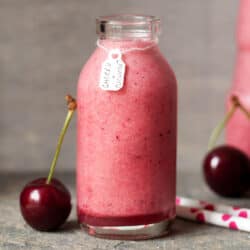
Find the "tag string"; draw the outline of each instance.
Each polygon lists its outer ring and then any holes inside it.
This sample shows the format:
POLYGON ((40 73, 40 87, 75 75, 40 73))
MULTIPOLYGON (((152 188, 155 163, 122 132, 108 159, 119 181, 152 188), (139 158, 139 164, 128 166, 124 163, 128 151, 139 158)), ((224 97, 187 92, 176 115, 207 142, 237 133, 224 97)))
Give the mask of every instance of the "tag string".
POLYGON ((122 50, 118 48, 116 49, 110 49, 106 47, 100 43, 100 39, 98 39, 96 43, 97 46, 102 49, 108 53, 112 50, 118 50, 123 54, 134 51, 144 51, 152 48, 156 46, 157 46, 158 42, 158 39, 156 39, 156 41, 152 44, 141 48, 139 47, 134 47, 126 49, 122 49, 122 50))

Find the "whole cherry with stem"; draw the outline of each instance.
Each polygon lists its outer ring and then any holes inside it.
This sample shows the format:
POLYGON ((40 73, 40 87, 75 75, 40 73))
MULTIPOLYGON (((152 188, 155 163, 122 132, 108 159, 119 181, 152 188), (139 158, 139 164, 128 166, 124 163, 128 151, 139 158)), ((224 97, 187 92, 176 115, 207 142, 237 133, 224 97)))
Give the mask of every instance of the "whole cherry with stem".
POLYGON ((234 147, 228 145, 224 145, 213 148, 216 142, 222 131, 235 113, 237 109, 241 110, 246 116, 250 120, 250 114, 240 102, 236 96, 233 96, 231 100, 232 104, 232 107, 223 119, 214 130, 210 138, 208 147, 210 151, 209 151, 204 160, 203 165, 203 169, 204 177, 209 187, 215 192, 220 195, 227 197, 239 197, 245 194, 248 190, 250 186, 249 182, 250 180, 250 162, 248 157, 245 153, 238 149, 234 147))
POLYGON ((56 165, 60 152, 64 137, 69 125, 72 118, 73 114, 77 107, 76 100, 67 94, 66 99, 68 106, 68 110, 66 118, 58 140, 58 142, 53 160, 52 161, 48 176, 47 178, 40 178, 32 181, 25 185, 23 189, 20 194, 20 207, 22 215, 25 221, 33 228, 40 231, 52 231, 58 229, 66 220, 70 213, 71 209, 71 197, 70 193, 64 184, 58 180, 53 177, 54 172, 56 165))

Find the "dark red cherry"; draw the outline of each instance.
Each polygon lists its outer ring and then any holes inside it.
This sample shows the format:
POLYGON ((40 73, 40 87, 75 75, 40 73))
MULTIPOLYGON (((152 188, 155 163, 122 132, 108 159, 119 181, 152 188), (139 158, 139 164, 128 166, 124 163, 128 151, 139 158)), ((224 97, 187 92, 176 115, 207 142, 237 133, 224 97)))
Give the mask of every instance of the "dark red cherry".
POLYGON ((71 196, 68 190, 60 181, 56 179, 52 179, 50 183, 46 185, 46 178, 41 178, 33 181, 27 184, 23 189, 20 195, 20 206, 22 215, 26 222, 33 228, 37 230, 44 231, 51 231, 55 230, 61 226, 66 220, 70 213, 71 209, 71 196))
POLYGON ((203 164, 204 177, 208 185, 213 191, 222 196, 231 197, 239 197, 243 195, 247 191, 249 187, 250 177, 250 165, 248 156, 244 153, 236 148, 230 146, 224 145, 215 148, 208 153, 205 158, 203 164))

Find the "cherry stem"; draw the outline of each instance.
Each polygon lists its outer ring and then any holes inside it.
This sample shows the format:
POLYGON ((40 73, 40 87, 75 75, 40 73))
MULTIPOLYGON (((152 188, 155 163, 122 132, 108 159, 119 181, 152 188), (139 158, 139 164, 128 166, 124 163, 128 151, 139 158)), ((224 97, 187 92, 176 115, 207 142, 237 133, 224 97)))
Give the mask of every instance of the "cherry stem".
POLYGON ((232 107, 221 122, 216 126, 212 132, 212 133, 209 140, 208 146, 208 150, 211 150, 214 146, 216 144, 217 140, 221 133, 224 128, 234 114, 236 110, 238 107, 239 106, 234 103, 232 107))
POLYGON ((249 120, 250 118, 250 112, 247 110, 245 108, 240 102, 237 96, 232 96, 231 101, 232 103, 232 107, 221 122, 215 127, 210 137, 208 145, 208 150, 212 149, 216 143, 222 131, 228 123, 238 108, 246 115, 249 120))
POLYGON ((249 111, 245 109, 245 107, 240 104, 239 106, 238 106, 241 111, 246 115, 249 120, 250 118, 250 112, 249 111))
POLYGON ((74 112, 76 108, 76 101, 70 96, 66 96, 66 99, 68 103, 68 110, 67 115, 60 133, 59 137, 58 142, 54 156, 51 164, 48 176, 46 182, 46 184, 50 184, 51 180, 53 176, 56 165, 61 149, 62 144, 64 139, 64 137, 68 128, 74 112), (70 101, 69 99, 70 97, 70 101))

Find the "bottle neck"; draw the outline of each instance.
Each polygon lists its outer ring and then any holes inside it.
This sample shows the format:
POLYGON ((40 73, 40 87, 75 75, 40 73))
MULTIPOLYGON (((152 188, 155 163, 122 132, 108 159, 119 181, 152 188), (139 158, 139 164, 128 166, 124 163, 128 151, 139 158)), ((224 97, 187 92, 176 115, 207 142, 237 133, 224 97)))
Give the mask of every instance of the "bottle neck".
POLYGON ((132 51, 142 51, 158 47, 158 39, 112 39, 99 39, 97 42, 97 46, 107 51, 107 52, 112 49, 118 49, 123 53, 129 52, 132 51))
POLYGON ((122 15, 103 16, 96 19, 96 31, 101 42, 99 42, 108 46, 117 46, 126 48, 134 46, 141 47, 147 46, 150 44, 154 44, 157 42, 160 31, 160 20, 153 16, 140 15, 126 14, 120 14, 122 15))

